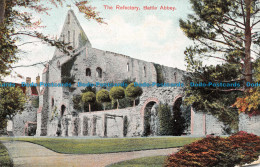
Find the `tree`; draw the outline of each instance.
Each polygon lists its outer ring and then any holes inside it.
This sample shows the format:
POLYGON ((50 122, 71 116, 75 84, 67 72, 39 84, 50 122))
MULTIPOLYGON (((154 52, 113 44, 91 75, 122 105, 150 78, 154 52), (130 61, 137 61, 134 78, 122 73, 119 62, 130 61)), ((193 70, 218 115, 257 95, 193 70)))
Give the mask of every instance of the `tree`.
POLYGON ((137 98, 142 95, 143 91, 141 87, 137 86, 136 88, 134 85, 134 83, 132 83, 128 85, 125 92, 127 97, 130 97, 133 101, 133 105, 135 108, 135 102, 136 98, 137 98))
POLYGON ((165 104, 159 104, 158 111, 158 116, 160 124, 159 133, 161 135, 172 135, 173 131, 172 117, 171 114, 170 108, 168 104, 167 103, 165 104))
POLYGON ((95 102, 96 100, 96 95, 92 92, 85 92, 87 93, 83 93, 82 96, 82 101, 83 103, 87 103, 89 106, 89 112, 91 112, 91 104, 95 102))
POLYGON ((243 96, 250 94, 250 86, 245 85, 248 82, 252 83, 253 68, 254 64, 252 61, 252 52, 255 56, 259 56, 260 36, 256 27, 260 22, 259 16, 260 8, 260 2, 257 0, 209 0, 191 0, 192 7, 195 13, 188 16, 188 21, 180 20, 180 27, 188 38, 194 41, 194 46, 187 47, 185 52, 187 65, 187 70, 191 73, 189 78, 191 82, 218 83, 222 83, 222 86, 193 87, 191 88, 187 87, 187 97, 185 100, 188 104, 192 104, 197 110, 203 110, 205 109, 210 112, 221 120, 229 124, 231 124, 238 119, 234 117, 236 111, 231 106, 236 102, 236 97, 243 96), (222 62, 222 64, 207 66, 202 62, 205 58, 218 60, 222 62), (231 83, 230 87, 226 86, 231 83))
POLYGON ((125 92, 124 88, 120 87, 112 87, 109 93, 110 99, 111 97, 113 104, 115 99, 117 102, 117 110, 119 107, 119 101, 117 100, 122 99, 125 97, 125 92))
MULTIPOLYGON (((1 0, 0 3, 0 76, 4 76, 9 74, 12 69, 12 64, 18 61, 17 53, 19 52, 17 44, 18 40, 25 36, 40 39, 42 42, 56 47, 68 55, 70 55, 70 51, 69 44, 63 42, 47 36, 37 31, 36 32, 37 28, 43 27, 40 20, 36 21, 33 21, 34 13, 44 14, 48 14, 48 11, 52 9, 46 7, 48 3, 53 5, 57 7, 62 6, 65 0, 50 0, 48 2, 41 0, 1 0), (19 8, 27 8, 31 12, 24 12, 19 10, 19 8)), ((72 2, 79 10, 88 20, 93 19, 100 23, 104 23, 103 19, 98 16, 98 12, 94 11, 88 4, 90 2, 81 0, 77 0, 72 2)), ((27 44, 33 42, 27 41, 21 45, 27 44)))
POLYGON ((98 92, 96 96, 97 101, 103 104, 104 106, 104 111, 106 107, 106 103, 111 102, 111 100, 109 96, 109 91, 108 91, 104 89, 103 89, 99 91, 98 92))
POLYGON ((1 125, 9 120, 12 120, 14 116, 18 113, 21 113, 24 109, 24 105, 26 101, 26 97, 22 90, 20 88, 12 87, 1 87, 0 90, 0 123, 1 125))

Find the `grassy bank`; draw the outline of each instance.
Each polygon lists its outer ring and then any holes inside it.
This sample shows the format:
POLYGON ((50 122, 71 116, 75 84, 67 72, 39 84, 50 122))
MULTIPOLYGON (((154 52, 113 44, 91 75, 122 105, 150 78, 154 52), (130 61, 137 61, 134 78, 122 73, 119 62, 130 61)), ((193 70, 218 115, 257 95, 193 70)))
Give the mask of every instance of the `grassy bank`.
POLYGON ((113 164, 107 167, 131 167, 129 166, 134 167, 162 167, 166 158, 166 156, 154 156, 152 157, 147 157, 135 159, 121 162, 113 164))
POLYGON ((12 167, 13 165, 12 161, 5 146, 0 142, 0 166, 3 167, 12 167))
POLYGON ((12 140, 16 140, 30 142, 41 145, 56 152, 62 153, 73 154, 95 154, 106 153, 121 152, 134 151, 154 149, 180 147, 200 139, 201 138, 183 137, 151 137, 147 138, 123 138, 89 139, 77 139, 55 138, 11 138, 12 140))

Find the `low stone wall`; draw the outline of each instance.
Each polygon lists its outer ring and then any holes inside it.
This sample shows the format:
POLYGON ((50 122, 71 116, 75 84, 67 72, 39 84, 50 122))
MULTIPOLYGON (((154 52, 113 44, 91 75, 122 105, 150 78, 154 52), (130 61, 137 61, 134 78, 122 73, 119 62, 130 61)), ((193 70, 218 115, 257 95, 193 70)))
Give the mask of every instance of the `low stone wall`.
POLYGON ((78 119, 79 119, 78 127, 76 128, 75 129, 75 124, 72 123, 74 127, 72 131, 78 131, 78 136, 89 136, 112 137, 122 137, 126 136, 129 137, 140 136, 142 135, 143 127, 140 112, 140 107, 130 107, 132 108, 127 108, 123 109, 102 111, 86 113, 79 113, 78 119))
POLYGON ((212 134, 219 135, 223 135, 224 133, 223 129, 224 125, 222 122, 221 122, 215 117, 213 115, 207 114, 200 112, 195 112, 193 108, 191 111, 191 135, 205 135, 212 134))
POLYGON ((246 114, 242 113, 239 116, 239 131, 246 131, 246 132, 255 134, 259 136, 260 136, 260 115, 254 116, 250 116, 246 114))

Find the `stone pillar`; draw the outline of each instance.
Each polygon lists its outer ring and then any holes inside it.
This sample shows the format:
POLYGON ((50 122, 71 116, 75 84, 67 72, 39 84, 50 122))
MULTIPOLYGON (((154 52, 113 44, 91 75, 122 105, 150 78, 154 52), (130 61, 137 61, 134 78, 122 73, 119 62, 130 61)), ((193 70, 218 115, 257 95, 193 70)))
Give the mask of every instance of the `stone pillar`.
POLYGON ((103 119, 103 133, 104 131, 103 136, 106 137, 107 137, 107 116, 108 115, 104 114, 103 119))

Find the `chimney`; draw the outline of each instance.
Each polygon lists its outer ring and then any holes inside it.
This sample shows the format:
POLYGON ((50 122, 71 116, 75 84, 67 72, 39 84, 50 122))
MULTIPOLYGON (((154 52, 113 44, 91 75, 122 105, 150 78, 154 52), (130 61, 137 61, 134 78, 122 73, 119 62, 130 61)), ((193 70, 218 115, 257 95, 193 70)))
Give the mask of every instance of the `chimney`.
MULTIPOLYGON (((26 95, 29 96, 31 95, 31 87, 30 86, 28 87, 27 85, 26 90, 26 95)), ((27 84, 31 84, 31 78, 30 77, 26 77, 26 82, 27 84)))
POLYGON ((30 77, 26 77, 26 83, 31 84, 31 78, 30 77))

